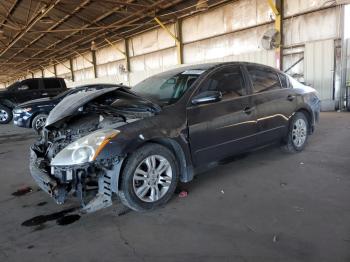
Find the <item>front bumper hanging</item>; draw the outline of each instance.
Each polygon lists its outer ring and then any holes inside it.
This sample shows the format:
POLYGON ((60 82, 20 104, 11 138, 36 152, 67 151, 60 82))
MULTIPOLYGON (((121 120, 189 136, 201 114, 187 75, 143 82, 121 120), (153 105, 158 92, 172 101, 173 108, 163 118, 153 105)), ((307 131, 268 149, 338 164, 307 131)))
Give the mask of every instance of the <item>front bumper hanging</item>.
MULTIPOLYGON (((54 198, 57 204, 63 204, 65 201, 71 188, 67 182, 67 178, 73 173, 73 177, 79 173, 79 171, 70 169, 72 173, 67 172, 68 168, 52 168, 53 171, 62 170, 58 177, 50 174, 48 168, 45 168, 45 162, 44 158, 39 157, 41 153, 36 150, 33 146, 30 150, 30 171, 31 175, 40 188, 54 198)), ((81 212, 86 213, 91 213, 104 208, 108 207, 112 205, 112 194, 118 192, 118 180, 121 167, 123 160, 116 160, 110 169, 101 166, 101 171, 98 177, 98 191, 95 197, 91 201, 86 204, 83 200, 82 185, 80 180, 77 184, 78 194, 81 201, 81 212)))

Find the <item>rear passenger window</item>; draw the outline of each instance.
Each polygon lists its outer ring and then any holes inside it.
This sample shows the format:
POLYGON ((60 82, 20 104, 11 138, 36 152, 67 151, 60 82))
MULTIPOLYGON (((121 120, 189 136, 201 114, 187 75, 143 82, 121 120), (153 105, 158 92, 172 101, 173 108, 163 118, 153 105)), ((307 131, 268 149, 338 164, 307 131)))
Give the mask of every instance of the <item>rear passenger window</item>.
POLYGON ((49 79, 44 79, 44 88, 47 89, 57 89, 61 88, 60 81, 56 79, 51 79, 47 78, 49 79))
POLYGON ((200 93, 206 91, 220 91, 224 99, 227 98, 233 98, 242 96, 246 95, 246 91, 243 76, 241 70, 239 66, 233 66, 231 67, 226 67, 214 73, 205 80, 200 89, 200 93))
POLYGON ((274 90, 281 89, 281 85, 280 80, 276 72, 260 68, 254 67, 249 67, 248 65, 247 69, 250 75, 253 85, 254 94, 255 93, 259 93, 274 90))

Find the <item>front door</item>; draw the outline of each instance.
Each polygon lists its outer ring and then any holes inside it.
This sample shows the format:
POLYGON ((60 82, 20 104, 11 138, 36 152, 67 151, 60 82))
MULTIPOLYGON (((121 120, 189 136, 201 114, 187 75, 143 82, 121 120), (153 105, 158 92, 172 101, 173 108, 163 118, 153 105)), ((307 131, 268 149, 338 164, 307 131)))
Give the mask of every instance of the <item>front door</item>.
POLYGON ((220 101, 203 103, 198 105, 190 104, 187 110, 188 118, 188 125, 190 141, 190 145, 194 162, 196 166, 204 165, 214 161, 217 161, 246 150, 255 145, 255 135, 257 131, 256 122, 255 109, 252 105, 247 86, 247 81, 243 74, 240 66, 224 66, 211 73, 200 85, 192 99, 208 91, 217 91, 221 92, 222 96, 220 101))

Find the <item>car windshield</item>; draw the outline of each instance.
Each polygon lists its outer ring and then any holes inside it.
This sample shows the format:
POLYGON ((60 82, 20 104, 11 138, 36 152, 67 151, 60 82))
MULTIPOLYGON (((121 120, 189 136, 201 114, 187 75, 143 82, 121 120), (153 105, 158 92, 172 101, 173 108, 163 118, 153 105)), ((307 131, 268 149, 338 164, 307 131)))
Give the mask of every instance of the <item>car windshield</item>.
POLYGON ((9 90, 10 90, 18 86, 19 82, 16 82, 14 83, 4 89, 9 90))
POLYGON ((133 87, 132 91, 139 95, 150 99, 161 105, 165 105, 174 103, 182 97, 182 96, 189 88, 201 74, 205 72, 205 70, 191 69, 193 70, 178 70, 178 69, 156 75, 146 79, 133 87))

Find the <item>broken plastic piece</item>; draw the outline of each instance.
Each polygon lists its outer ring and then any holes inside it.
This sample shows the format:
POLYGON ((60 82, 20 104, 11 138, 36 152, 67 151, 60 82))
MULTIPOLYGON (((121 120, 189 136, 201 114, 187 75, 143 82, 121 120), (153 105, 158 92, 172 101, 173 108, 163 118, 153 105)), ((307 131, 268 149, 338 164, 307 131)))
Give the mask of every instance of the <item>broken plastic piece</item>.
POLYGON ((81 212, 84 213, 91 213, 104 208, 108 207, 112 205, 112 202, 111 197, 107 196, 103 194, 98 193, 93 200, 92 200, 85 206, 81 209, 81 212))
POLYGON ((184 198, 188 196, 188 192, 184 190, 182 190, 179 194, 178 196, 181 198, 184 198))

